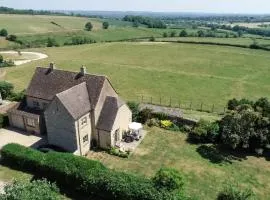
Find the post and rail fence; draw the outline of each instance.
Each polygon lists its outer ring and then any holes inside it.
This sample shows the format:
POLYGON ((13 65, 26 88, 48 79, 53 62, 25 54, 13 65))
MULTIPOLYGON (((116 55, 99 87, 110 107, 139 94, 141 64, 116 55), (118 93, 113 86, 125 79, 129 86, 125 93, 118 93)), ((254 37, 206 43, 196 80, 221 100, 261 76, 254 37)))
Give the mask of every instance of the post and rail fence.
POLYGON ((227 110, 227 106, 225 105, 221 105, 206 103, 202 101, 196 100, 197 101, 191 100, 181 100, 176 98, 168 97, 157 97, 142 95, 135 95, 132 97, 127 98, 128 101, 132 101, 140 103, 156 105, 166 107, 183 109, 188 110, 192 110, 204 112, 221 114, 225 114, 227 110))

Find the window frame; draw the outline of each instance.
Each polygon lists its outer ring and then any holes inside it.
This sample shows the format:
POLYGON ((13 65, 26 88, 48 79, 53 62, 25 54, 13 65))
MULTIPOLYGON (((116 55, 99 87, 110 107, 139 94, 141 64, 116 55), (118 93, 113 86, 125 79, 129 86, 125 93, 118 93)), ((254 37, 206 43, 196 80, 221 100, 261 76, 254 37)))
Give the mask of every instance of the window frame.
POLYGON ((27 118, 26 121, 27 126, 34 127, 36 127, 36 124, 35 119, 31 118, 27 118))
POLYGON ((89 141, 89 139, 88 134, 84 136, 83 137, 83 144, 90 142, 89 141))
POLYGON ((86 116, 82 118, 81 121, 81 126, 86 126, 88 122, 87 117, 86 116))

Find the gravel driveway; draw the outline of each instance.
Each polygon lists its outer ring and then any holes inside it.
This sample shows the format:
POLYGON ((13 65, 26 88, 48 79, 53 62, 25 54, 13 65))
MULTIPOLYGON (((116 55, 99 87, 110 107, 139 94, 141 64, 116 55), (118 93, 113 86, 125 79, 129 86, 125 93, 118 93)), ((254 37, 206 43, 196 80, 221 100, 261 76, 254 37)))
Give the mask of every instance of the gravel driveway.
POLYGON ((16 143, 29 147, 34 147, 41 144, 46 143, 46 139, 39 136, 29 135, 28 135, 23 132, 19 131, 15 129, 0 129, 0 149, 5 145, 9 143, 16 143))

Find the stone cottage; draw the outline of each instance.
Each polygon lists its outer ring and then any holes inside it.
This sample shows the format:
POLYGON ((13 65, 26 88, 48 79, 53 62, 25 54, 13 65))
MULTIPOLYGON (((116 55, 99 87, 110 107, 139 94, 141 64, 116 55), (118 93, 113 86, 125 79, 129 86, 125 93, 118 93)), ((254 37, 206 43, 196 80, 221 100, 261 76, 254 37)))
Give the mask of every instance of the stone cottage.
POLYGON ((24 130, 32 134, 46 134, 48 139, 48 143, 54 145, 61 147, 77 155, 84 155, 89 151, 92 146, 97 146, 101 148, 107 148, 114 147, 116 143, 122 139, 122 135, 128 129, 128 125, 132 119, 132 113, 126 104, 120 98, 107 77, 98 75, 86 74, 86 67, 81 67, 80 72, 72 72, 56 69, 52 62, 48 68, 37 67, 32 79, 26 91, 26 96, 25 100, 19 103, 8 112, 11 127, 12 126, 24 130))

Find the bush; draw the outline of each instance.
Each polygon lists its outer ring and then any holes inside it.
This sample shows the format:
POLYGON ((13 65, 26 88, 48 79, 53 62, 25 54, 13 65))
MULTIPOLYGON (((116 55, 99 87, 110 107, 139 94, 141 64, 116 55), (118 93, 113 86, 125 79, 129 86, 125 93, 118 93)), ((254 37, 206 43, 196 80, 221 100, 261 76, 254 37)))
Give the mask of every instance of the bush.
POLYGON ((7 40, 15 42, 17 40, 17 36, 15 35, 8 35, 6 38, 7 40))
POLYGON ((47 40, 47 47, 58 47, 59 45, 54 38, 50 38, 50 36, 47 40))
POLYGON ((231 184, 227 185, 226 185, 223 191, 219 192, 217 199, 218 200, 248 200, 252 199, 254 195, 252 191, 250 189, 246 189, 242 190, 241 189, 238 185, 234 185, 231 184))
POLYGON ((8 33, 6 29, 1 29, 0 32, 0 36, 6 37, 7 35, 8 37, 8 33))
POLYGON ((3 128, 9 126, 9 119, 7 115, 0 114, 0 128, 3 128))
POLYGON ((93 26, 91 22, 87 22, 85 25, 85 29, 88 31, 91 31, 93 28, 93 26))
POLYGON ((134 121, 138 121, 139 117, 139 111, 140 113, 139 109, 139 105, 138 103, 129 101, 128 103, 127 101, 127 104, 129 108, 132 112, 132 120, 134 121))
POLYGON ((164 32, 163 35, 164 38, 168 37, 168 36, 167 32, 164 32))
POLYGON ((3 99, 5 99, 10 95, 11 95, 12 92, 14 88, 13 84, 10 83, 5 81, 0 81, 0 92, 2 96, 3 99))
POLYGON ((165 129, 169 128, 174 124, 169 120, 161 120, 160 125, 161 123, 161 128, 165 128, 165 129))
POLYGON ((158 119, 154 118, 153 118, 149 120, 145 123, 150 127, 155 126, 155 127, 159 127, 160 125, 160 121, 158 119))
POLYGON ((156 174, 153 178, 153 182, 154 182, 157 188, 164 189, 169 191, 173 191, 178 190, 178 191, 183 190, 184 183, 184 179, 183 177, 177 170, 169 168, 161 168, 156 174))
POLYGON ((11 92, 11 93, 8 97, 7 99, 11 101, 18 101, 18 102, 23 100, 25 97, 25 90, 22 91, 17 93, 18 92, 11 92))
POLYGON ((108 152, 109 154, 123 158, 128 158, 130 153, 131 152, 122 152, 118 149, 116 148, 112 148, 108 150, 108 152))
POLYGON ((103 22, 103 29, 108 29, 109 27, 109 23, 107 22, 103 22))
POLYGON ((153 111, 154 110, 147 108, 144 109, 139 112, 138 119, 138 121, 144 124, 146 123, 146 121, 150 119, 153 111))
MULTIPOLYGON (((94 195, 102 199, 135 200, 165 200, 176 199, 173 193, 156 188, 156 186, 150 179, 132 174, 110 170, 105 167, 99 162, 90 160, 67 153, 50 152, 46 154, 17 144, 8 144, 2 148, 1 153, 2 162, 11 167, 16 167, 20 169, 34 173, 39 176, 46 178, 51 181, 56 183, 60 186, 69 189, 75 190, 85 195, 94 195)), ((177 178, 176 184, 170 181, 166 184, 176 187, 175 185, 179 185, 179 178, 177 178)))
POLYGON ((189 139, 194 142, 199 143, 204 143, 217 142, 217 141, 219 138, 219 124, 216 122, 209 122, 204 120, 200 120, 197 124, 189 133, 189 139))
POLYGON ((59 190, 55 184, 52 184, 45 180, 35 180, 31 182, 19 182, 15 180, 12 184, 9 184, 4 187, 4 192, 2 195, 0 192, 0 199, 5 200, 29 200, 27 199, 36 200, 59 200, 63 198, 60 198, 59 190))
POLYGON ((188 35, 187 31, 186 30, 182 30, 179 35, 179 37, 187 37, 188 35))
POLYGON ((155 37, 151 36, 153 37, 150 37, 149 41, 154 42, 155 41, 155 37))

